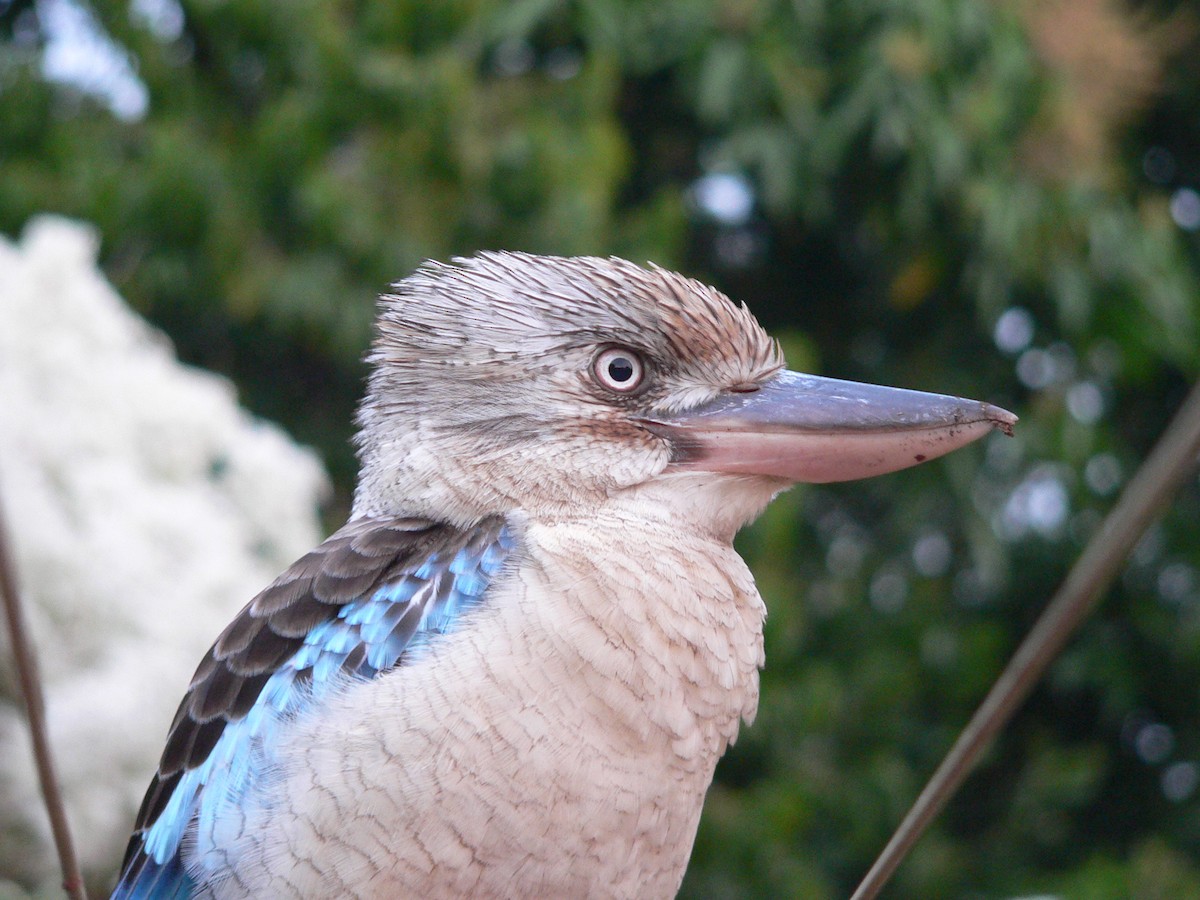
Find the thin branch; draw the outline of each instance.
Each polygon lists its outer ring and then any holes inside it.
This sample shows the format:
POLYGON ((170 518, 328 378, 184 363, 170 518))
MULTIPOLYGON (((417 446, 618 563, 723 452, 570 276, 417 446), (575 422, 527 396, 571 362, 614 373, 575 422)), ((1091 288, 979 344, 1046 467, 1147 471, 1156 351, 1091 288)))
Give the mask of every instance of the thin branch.
POLYGON ((0 588, 11 642, 13 658, 26 708, 36 766, 63 874, 63 886, 69 897, 86 900, 86 892, 75 851, 55 770, 46 727, 45 707, 35 652, 31 644, 18 590, 14 562, 10 553, 2 508, 0 508, 0 588))
POLYGON ((928 825, 969 774, 980 754, 1014 713, 1075 630, 1092 611, 1143 533, 1166 506, 1188 475, 1194 471, 1200 449, 1200 384, 1194 387, 1154 450, 1132 479, 1058 591, 970 721, 853 895, 851 900, 873 900, 928 825))

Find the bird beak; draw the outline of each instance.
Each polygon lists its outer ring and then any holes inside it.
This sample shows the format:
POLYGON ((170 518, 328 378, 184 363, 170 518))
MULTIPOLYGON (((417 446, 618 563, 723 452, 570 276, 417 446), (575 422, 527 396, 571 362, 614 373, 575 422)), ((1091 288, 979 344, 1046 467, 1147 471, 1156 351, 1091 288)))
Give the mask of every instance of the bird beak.
POLYGON ((1010 412, 982 402, 943 395, 838 380, 783 371, 748 392, 728 392, 699 407, 679 414, 646 417, 643 421, 652 431, 670 439, 675 448, 674 469, 769 476, 796 482, 822 483, 857 479, 896 471, 943 455, 973 441, 996 428, 1010 435, 1018 418, 1010 412))

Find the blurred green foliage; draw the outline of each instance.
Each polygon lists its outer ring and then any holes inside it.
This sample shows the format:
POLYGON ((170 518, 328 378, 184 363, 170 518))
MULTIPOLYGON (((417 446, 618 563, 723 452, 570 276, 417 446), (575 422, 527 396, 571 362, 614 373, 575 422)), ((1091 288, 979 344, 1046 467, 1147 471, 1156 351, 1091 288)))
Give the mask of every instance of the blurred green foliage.
MULTIPOLYGON (((740 539, 771 608, 760 718, 719 767, 683 893, 687 897, 840 897, 850 892, 1168 418, 1200 364, 1200 8, 1195 3, 1064 0, 1015 5, 962 0, 634 0, 417 2, 222 0, 93 0, 85 9, 148 91, 145 111, 114 115, 98 92, 48 78, 43 62, 63 0, 0 0, 0 231, 14 235, 36 211, 57 210, 99 226, 106 270, 122 294, 172 335, 183 358, 233 375, 247 404, 323 450, 341 485, 340 515, 354 474, 348 438, 376 294, 423 260, 493 248, 650 259, 715 282, 783 336, 794 368, 991 399, 1022 414, 1018 433, 910 472, 855 485, 796 490, 740 539)), ((1200 897, 1200 576, 1200 494, 1194 481, 1140 546, 1119 585, 899 873, 889 897, 1200 897)))

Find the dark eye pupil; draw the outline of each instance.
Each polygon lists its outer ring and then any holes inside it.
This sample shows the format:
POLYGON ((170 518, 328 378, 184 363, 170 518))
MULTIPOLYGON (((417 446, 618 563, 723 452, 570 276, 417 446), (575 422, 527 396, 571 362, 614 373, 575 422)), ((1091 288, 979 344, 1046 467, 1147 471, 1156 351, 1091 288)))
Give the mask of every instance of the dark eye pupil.
POLYGON ((629 381, 634 375, 634 367, 632 361, 624 357, 618 357, 611 360, 608 365, 608 374, 615 382, 622 383, 629 381))

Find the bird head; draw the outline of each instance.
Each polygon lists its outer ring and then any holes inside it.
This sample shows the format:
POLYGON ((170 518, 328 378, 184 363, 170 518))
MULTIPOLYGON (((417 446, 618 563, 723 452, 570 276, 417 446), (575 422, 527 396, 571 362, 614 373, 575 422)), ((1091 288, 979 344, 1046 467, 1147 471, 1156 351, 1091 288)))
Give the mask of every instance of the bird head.
POLYGON ((617 259, 547 257, 513 253, 486 253, 448 265, 428 263, 382 298, 377 336, 367 362, 373 367, 359 415, 361 470, 354 515, 412 515, 469 524, 486 515, 581 516, 627 491, 719 521, 730 533, 757 513, 776 492, 794 482, 847 480, 888 472, 942 455, 998 427, 1008 431, 1016 417, 995 407, 969 400, 808 376, 786 371, 780 349, 748 312, 711 287, 660 268, 645 268, 617 259))

